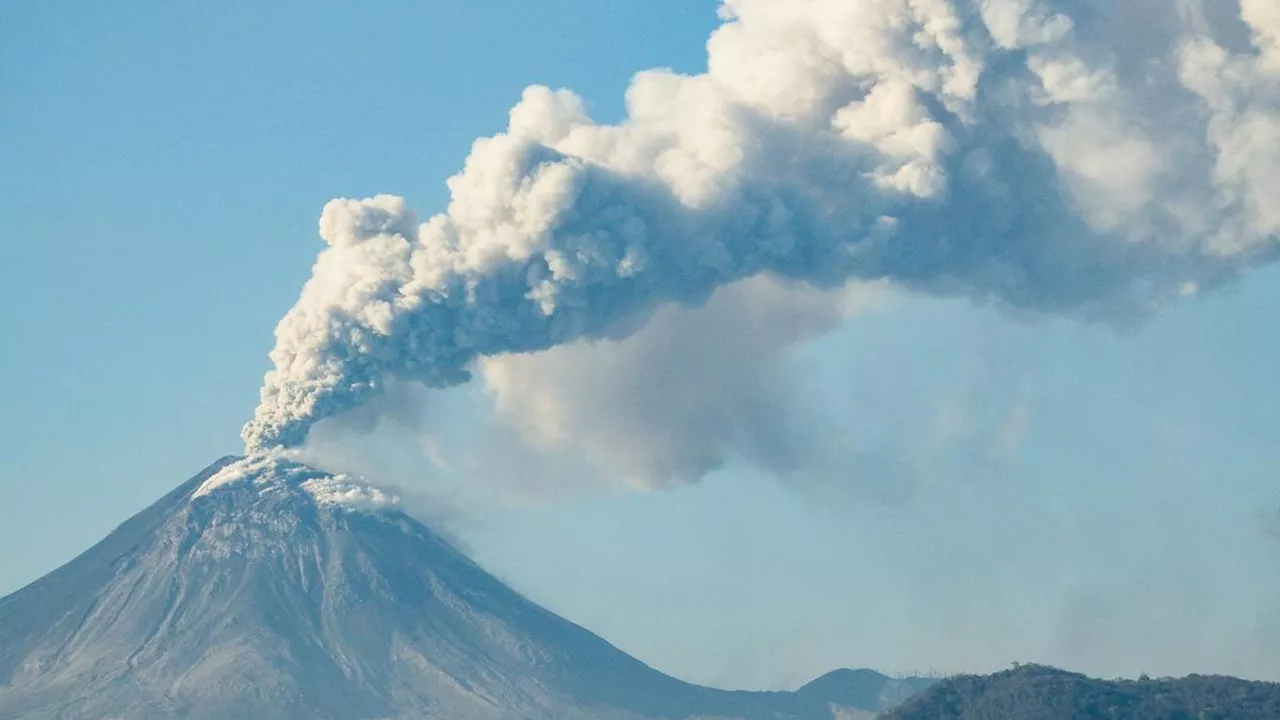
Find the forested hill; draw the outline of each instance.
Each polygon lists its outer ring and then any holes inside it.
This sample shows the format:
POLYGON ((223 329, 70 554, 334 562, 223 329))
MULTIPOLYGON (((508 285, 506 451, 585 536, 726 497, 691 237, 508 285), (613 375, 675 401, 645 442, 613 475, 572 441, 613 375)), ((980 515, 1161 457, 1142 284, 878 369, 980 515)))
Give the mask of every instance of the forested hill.
POLYGON ((887 720, 1280 720, 1280 684, 1247 681, 1229 677, 1192 675, 1181 679, 1100 680, 1044 666, 1028 665, 987 676, 955 676, 939 683, 882 717, 887 720))

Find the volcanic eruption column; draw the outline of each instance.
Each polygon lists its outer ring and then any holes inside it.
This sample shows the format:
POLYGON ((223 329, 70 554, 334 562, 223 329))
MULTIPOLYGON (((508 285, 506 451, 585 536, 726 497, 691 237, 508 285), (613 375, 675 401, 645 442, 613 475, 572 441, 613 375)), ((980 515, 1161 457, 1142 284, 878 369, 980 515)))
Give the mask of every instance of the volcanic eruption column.
POLYGON ((854 279, 882 279, 919 292, 987 299, 1022 309, 1118 322, 1141 319, 1172 300, 1222 284, 1276 257, 1280 207, 1280 5, 1264 0, 1202 4, 1192 0, 1145 0, 1122 3, 1060 0, 726 0, 708 47, 708 72, 690 77, 658 69, 637 74, 627 94, 627 117, 618 125, 595 124, 572 92, 531 86, 511 112, 508 132, 477 140, 462 172, 449 180, 448 211, 420 222, 397 196, 332 200, 323 211, 319 231, 326 243, 295 307, 279 323, 259 407, 242 434, 250 452, 302 444, 313 423, 376 397, 392 378, 445 387, 468 381, 468 366, 480 356, 536 351, 583 338, 625 337, 663 303, 699 304, 725 284, 760 274, 828 289, 854 279))

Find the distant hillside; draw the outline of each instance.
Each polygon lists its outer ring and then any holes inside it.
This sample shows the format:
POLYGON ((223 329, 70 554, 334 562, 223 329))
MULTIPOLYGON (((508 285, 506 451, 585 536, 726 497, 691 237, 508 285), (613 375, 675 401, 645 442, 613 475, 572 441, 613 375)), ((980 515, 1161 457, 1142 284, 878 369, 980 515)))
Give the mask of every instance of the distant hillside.
POLYGON ((1280 718, 1280 684, 1246 681, 1230 677, 1194 675, 1179 679, 1100 680, 1048 667, 1029 665, 987 676, 958 676, 940 682, 884 716, 884 720, 1273 720, 1280 718))
POLYGON ((907 699, 934 684, 937 679, 920 677, 893 678, 868 669, 840 669, 822 676, 802 687, 796 692, 797 696, 825 704, 832 704, 839 707, 871 709, 880 711, 898 706, 907 699))

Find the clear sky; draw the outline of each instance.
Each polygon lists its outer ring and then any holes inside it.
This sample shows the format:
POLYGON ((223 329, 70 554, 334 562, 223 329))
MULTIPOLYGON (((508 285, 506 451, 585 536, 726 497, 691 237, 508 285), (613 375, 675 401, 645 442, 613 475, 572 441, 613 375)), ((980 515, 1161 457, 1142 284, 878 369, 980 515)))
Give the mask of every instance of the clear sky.
MULTIPOLYGON (((886 291, 777 367, 808 414, 822 419, 858 464, 850 476, 780 477, 737 462, 693 485, 646 492, 591 481, 589 466, 566 473, 561 493, 553 471, 540 472, 538 500, 437 513, 477 559, 534 598, 662 669, 689 679, 735 687, 789 687, 839 665, 905 670, 984 670, 1016 661, 1043 661, 1100 674, 1216 672, 1280 679, 1280 541, 1279 428, 1280 270, 1264 269, 1223 291, 1175 305, 1147 324, 1122 330, 886 291)), ((716 3, 667 0, 527 3, 309 4, 204 8, 124 0, 112 3, 8 3, 0 13, 0 509, 0 593, 16 589, 76 555, 134 512, 223 454, 240 452, 239 428, 253 412, 276 322, 295 299, 316 255, 318 211, 330 197, 397 193, 425 211, 444 207, 444 179, 459 170, 474 138, 498 131, 528 84, 573 87, 600 121, 617 120, 630 75, 646 67, 702 71, 716 3)), ((473 387, 449 393, 461 409, 433 422, 461 435, 486 422, 485 396, 473 387)), ((470 478, 467 497, 505 492, 526 479, 508 466, 509 477, 470 478)))

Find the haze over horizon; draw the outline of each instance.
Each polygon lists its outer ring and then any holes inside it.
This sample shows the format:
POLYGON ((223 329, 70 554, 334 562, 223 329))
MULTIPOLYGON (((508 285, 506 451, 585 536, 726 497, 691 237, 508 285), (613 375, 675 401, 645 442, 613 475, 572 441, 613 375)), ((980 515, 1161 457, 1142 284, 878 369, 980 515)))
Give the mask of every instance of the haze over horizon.
MULTIPOLYGON (((917 58, 894 44, 893 4, 862 3, 866 67, 895 81, 851 91, 830 73, 774 78, 708 70, 705 41, 719 24, 715 3, 621 2, 602 9, 564 0, 533 8, 274 8, 259 14, 176 8, 9 8, 0 19, 0 200, 0 310, 12 341, 0 374, 0 595, 47 572, 215 457, 241 449, 236 433, 254 404, 272 326, 296 298, 313 260, 315 215, 330 197, 409 196, 328 205, 320 231, 334 249, 280 330, 276 370, 248 440, 265 448, 282 438, 316 466, 360 473, 392 491, 514 588, 670 674, 723 687, 790 688, 836 667, 981 671, 1034 660, 1105 676, 1204 672, 1280 678, 1280 502, 1274 369, 1280 362, 1280 272, 1274 266, 1280 148, 1280 19, 1255 0, 1226 5, 1150 0, 1149 17, 1088 2, 1000 3, 984 21, 994 45, 935 24, 932 49, 917 58), (861 183, 849 197, 820 152, 830 130, 857 146, 861 183), (502 131, 512 102, 511 136, 476 152, 446 216, 417 226, 448 203, 442 181, 460 171, 473 138, 502 131), (713 111, 666 129, 661 108, 704 108, 698 89, 725 93, 713 111), (781 181, 758 171, 793 146, 805 151, 781 181), (643 75, 625 110, 620 100, 633 73, 653 66, 695 76, 643 75), (682 251, 719 232, 728 258, 682 251), (436 306, 455 343, 436 352, 436 306), (786 236, 762 206, 804 229, 786 236), (965 67, 996 79, 967 87, 965 67), (966 218, 958 235, 938 234, 953 217, 966 218), (933 50, 950 59, 931 80, 933 50), (545 257, 540 276, 519 263, 545 257)), ((786 56, 785 32, 714 42, 723 63, 766 47, 786 56)), ((745 27, 769 15, 759 0, 730 3, 745 27)))

